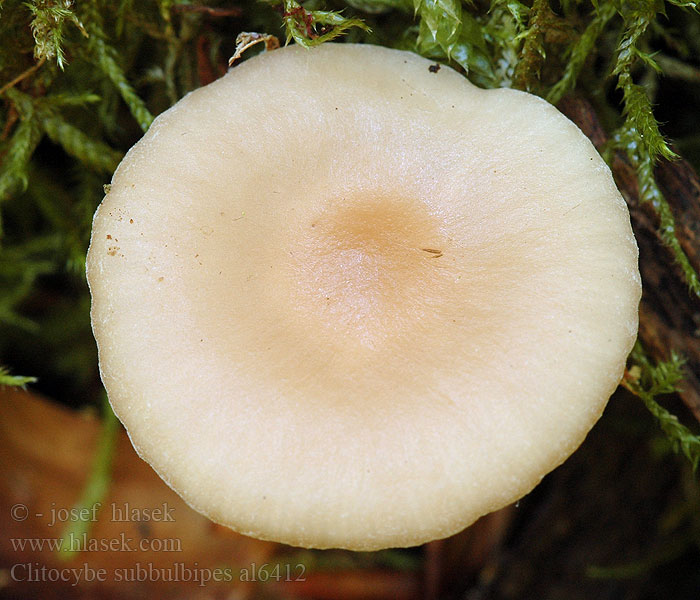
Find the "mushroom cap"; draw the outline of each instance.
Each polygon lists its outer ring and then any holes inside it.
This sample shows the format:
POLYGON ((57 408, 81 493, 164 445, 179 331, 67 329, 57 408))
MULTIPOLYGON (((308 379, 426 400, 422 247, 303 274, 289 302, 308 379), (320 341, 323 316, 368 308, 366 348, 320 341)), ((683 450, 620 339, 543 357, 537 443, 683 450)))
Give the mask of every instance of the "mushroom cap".
POLYGON ((636 335, 640 285, 636 247, 627 210, 608 169, 588 139, 555 108, 535 96, 507 89, 480 90, 448 66, 430 70, 431 62, 411 53, 373 46, 329 43, 308 51, 294 46, 253 57, 215 82, 192 93, 157 118, 146 135, 126 154, 95 217, 88 262, 93 324, 105 388, 137 451, 194 509, 244 534, 306 547, 365 550, 414 545, 458 532, 482 515, 522 497, 579 446, 619 382, 636 335))

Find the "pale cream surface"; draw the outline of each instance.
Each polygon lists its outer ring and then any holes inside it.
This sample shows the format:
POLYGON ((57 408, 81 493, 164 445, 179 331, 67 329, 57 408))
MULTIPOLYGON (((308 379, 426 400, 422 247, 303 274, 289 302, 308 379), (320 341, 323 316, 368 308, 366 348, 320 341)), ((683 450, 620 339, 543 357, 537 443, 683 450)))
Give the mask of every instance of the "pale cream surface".
POLYGON ((158 118, 123 161, 95 218, 87 267, 102 374, 112 404, 142 456, 195 508, 243 533, 297 545, 367 549, 416 544, 457 532, 480 516, 521 497, 580 444, 617 385, 636 334, 640 288, 636 249, 626 208, 603 161, 581 131, 539 98, 509 90, 480 91, 447 66, 430 73, 429 62, 412 54, 370 46, 326 44, 310 52, 293 46, 246 61, 220 80, 193 93, 158 118))

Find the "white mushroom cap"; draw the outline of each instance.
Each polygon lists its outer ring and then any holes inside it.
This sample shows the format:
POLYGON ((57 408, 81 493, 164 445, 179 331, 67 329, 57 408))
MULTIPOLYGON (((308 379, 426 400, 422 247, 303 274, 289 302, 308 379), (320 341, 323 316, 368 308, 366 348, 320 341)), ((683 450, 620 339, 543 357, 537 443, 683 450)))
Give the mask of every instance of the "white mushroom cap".
POLYGON ((93 323, 103 380, 113 406, 140 454, 193 508, 242 533, 301 546, 365 550, 417 544, 457 532, 481 516, 521 497, 577 448, 615 390, 636 335, 640 280, 628 212, 608 169, 587 138, 558 111, 537 97, 508 89, 481 91, 447 66, 433 73, 427 60, 410 53, 364 45, 326 44, 312 50, 290 47, 249 59, 219 80, 187 96, 160 117, 124 159, 96 216, 88 261, 93 323))

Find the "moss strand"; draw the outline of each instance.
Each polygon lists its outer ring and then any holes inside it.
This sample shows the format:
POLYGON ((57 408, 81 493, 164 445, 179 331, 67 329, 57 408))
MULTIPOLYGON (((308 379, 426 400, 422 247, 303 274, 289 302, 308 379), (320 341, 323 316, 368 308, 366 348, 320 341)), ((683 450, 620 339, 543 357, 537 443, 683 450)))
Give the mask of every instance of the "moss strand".
POLYGON ((621 384, 627 389, 641 399, 648 410, 656 419, 661 429, 667 437, 675 452, 683 454, 690 462, 694 472, 700 463, 700 436, 694 434, 671 413, 657 402, 657 396, 675 393, 684 377, 683 372, 684 361, 676 354, 672 352, 670 360, 653 363, 648 356, 638 341, 631 355, 631 360, 636 365, 628 370, 621 384))
POLYGON ((622 91, 625 121, 612 138, 614 147, 624 151, 636 169, 641 201, 651 204, 659 219, 659 234, 664 243, 669 247, 690 289, 696 296, 700 297, 700 278, 683 250, 675 233, 676 227, 673 214, 656 181, 654 174, 654 166, 659 156, 669 160, 677 158, 660 132, 658 123, 653 113, 651 101, 645 89, 633 80, 632 69, 639 60, 648 68, 658 69, 652 56, 641 48, 641 40, 654 21, 656 14, 663 6, 652 0, 644 0, 634 4, 632 9, 626 7, 621 11, 626 27, 617 46, 613 74, 617 78, 617 88, 622 91))
POLYGON ((75 557, 78 552, 75 548, 75 541, 80 539, 89 532, 92 523, 90 519, 94 509, 102 502, 109 488, 111 477, 112 466, 119 428, 119 423, 105 395, 103 401, 103 410, 102 425, 94 456, 92 467, 80 497, 74 507, 74 514, 83 516, 83 518, 69 521, 63 532, 61 548, 57 556, 64 561, 68 561, 75 557))
POLYGON ((547 95, 547 100, 553 104, 557 104, 563 96, 575 88, 578 77, 585 63, 594 50, 597 42, 611 19, 615 16, 617 12, 612 4, 602 4, 597 7, 594 16, 579 39, 574 43, 569 52, 569 58, 562 78, 552 87, 547 95))

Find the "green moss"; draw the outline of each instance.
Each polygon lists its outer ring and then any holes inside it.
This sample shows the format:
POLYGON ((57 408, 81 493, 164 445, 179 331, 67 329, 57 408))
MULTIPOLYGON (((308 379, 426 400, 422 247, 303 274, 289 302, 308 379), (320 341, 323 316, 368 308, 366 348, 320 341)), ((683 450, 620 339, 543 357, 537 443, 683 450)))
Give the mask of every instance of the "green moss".
POLYGON ((27 384, 36 382, 36 378, 34 377, 11 375, 8 369, 0 365, 0 386, 23 387, 27 384))
POLYGON ((690 462, 694 472, 700 463, 700 436, 693 434, 689 428, 682 424, 676 416, 671 413, 657 402, 657 397, 674 393, 682 383, 684 361, 676 354, 672 352, 670 360, 654 362, 647 356, 640 343, 637 343, 631 355, 631 359, 635 366, 630 369, 622 383, 626 388, 641 399, 647 408, 657 420, 660 427, 667 437, 674 451, 683 454, 690 462))

